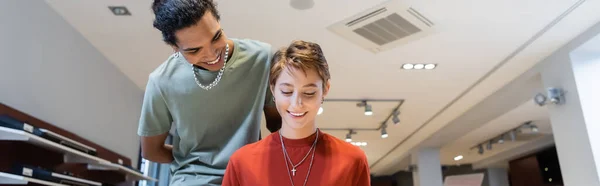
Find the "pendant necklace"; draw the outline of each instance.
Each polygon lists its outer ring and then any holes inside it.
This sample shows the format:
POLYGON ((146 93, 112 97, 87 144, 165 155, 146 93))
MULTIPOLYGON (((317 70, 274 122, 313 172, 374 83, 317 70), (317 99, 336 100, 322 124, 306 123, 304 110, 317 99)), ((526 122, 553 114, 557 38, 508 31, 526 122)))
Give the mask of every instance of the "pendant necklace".
POLYGON ((318 129, 317 131, 316 138, 308 152, 302 160, 296 165, 293 164, 285 147, 281 133, 281 131, 279 131, 279 135, 282 146, 283 154, 287 170, 288 175, 292 186, 294 186, 294 185, 292 177, 293 174, 294 177, 297 170, 296 169, 307 157, 311 152, 312 150, 311 160, 309 166, 309 167, 303 186, 307 185, 306 184, 311 171, 314 159, 314 155, 316 150, 316 145, 318 140, 319 134, 318 129), (292 167, 292 169, 290 170, 290 169, 288 165, 288 160, 292 167), (291 174, 290 176, 290 171, 292 172, 292 176, 291 174))

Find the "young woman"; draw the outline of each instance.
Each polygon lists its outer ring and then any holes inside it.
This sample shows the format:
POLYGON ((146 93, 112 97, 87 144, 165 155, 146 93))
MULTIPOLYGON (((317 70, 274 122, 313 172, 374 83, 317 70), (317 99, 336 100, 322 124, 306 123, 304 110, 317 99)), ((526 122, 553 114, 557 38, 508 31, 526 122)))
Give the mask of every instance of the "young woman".
POLYGON ((315 118, 320 107, 330 88, 330 76, 327 62, 319 45, 315 43, 303 41, 294 41, 289 47, 279 50, 273 58, 269 81, 275 104, 282 119, 282 126, 280 130, 271 134, 261 141, 242 147, 233 154, 226 169, 223 186, 266 186, 270 185, 283 186, 287 185, 298 186, 370 186, 370 173, 365 154, 361 149, 335 137, 321 131, 316 127, 315 118))

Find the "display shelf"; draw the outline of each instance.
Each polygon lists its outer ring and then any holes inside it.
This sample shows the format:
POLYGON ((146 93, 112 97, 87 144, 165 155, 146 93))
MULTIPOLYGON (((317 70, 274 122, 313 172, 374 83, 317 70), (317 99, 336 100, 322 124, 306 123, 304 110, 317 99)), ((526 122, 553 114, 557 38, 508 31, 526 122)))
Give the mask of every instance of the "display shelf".
POLYGON ((88 164, 88 169, 93 170, 112 170, 121 172, 127 175, 127 176, 126 180, 131 181, 143 180, 147 180, 156 182, 159 180, 149 177, 145 176, 139 172, 130 169, 122 165, 111 163, 101 163, 97 164, 88 164))
POLYGON ((4 127, 0 127, 0 140, 17 141, 25 141, 32 144, 65 154, 65 162, 82 163, 90 163, 94 164, 103 163, 110 163, 109 161, 78 151, 43 138, 24 131, 4 127))
POLYGON ((63 184, 55 183, 37 179, 32 178, 28 177, 11 174, 2 172, 0 172, 0 185, 6 184, 7 185, 26 185, 30 183, 35 183, 50 186, 69 186, 63 184))
POLYGON ((78 151, 43 138, 24 131, 4 127, 0 127, 0 140, 11 141, 23 141, 42 147, 52 150, 57 151, 64 154, 64 161, 67 163, 84 163, 88 164, 88 169, 95 170, 112 170, 120 172, 126 174, 126 181, 135 181, 140 180, 159 181, 155 179, 141 174, 122 165, 113 163, 109 161, 78 151))

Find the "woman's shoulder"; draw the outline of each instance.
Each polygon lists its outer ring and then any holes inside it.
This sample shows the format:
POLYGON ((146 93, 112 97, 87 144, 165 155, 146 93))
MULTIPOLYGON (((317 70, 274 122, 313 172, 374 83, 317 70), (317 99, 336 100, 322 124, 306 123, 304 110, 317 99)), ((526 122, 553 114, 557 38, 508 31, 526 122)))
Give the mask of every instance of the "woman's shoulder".
POLYGON ((366 159, 366 155, 364 151, 358 147, 351 144, 351 143, 347 142, 329 134, 325 133, 324 134, 324 141, 328 141, 328 147, 331 148, 331 152, 340 156, 343 156, 352 160, 361 161, 365 160, 366 159))

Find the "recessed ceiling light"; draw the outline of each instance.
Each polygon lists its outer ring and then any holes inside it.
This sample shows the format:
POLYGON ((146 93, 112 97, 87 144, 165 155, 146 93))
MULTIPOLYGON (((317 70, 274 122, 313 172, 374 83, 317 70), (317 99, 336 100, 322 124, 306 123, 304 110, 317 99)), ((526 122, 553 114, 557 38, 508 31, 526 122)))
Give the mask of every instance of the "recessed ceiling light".
POLYGON ((414 65, 412 64, 404 64, 402 67, 402 68, 407 70, 412 69, 413 69, 414 65))
POLYGON ((350 142, 352 145, 357 146, 367 146, 367 142, 350 142))
POLYGON ((402 65, 402 69, 409 70, 413 69, 420 70, 424 69, 429 70, 435 69, 437 66, 437 64, 415 64, 407 63, 402 65))
POLYGON ((425 65, 423 64, 415 64, 414 67, 414 69, 423 69, 425 65))
POLYGON ((429 70, 434 69, 435 69, 437 65, 435 64, 428 64, 424 66, 424 68, 429 70))
POLYGON ((119 16, 130 16, 131 14, 128 9, 124 6, 109 6, 108 8, 112 11, 114 15, 119 16))
POLYGON ((453 159, 456 161, 460 161, 459 160, 463 159, 463 156, 461 155, 457 156, 453 159))

